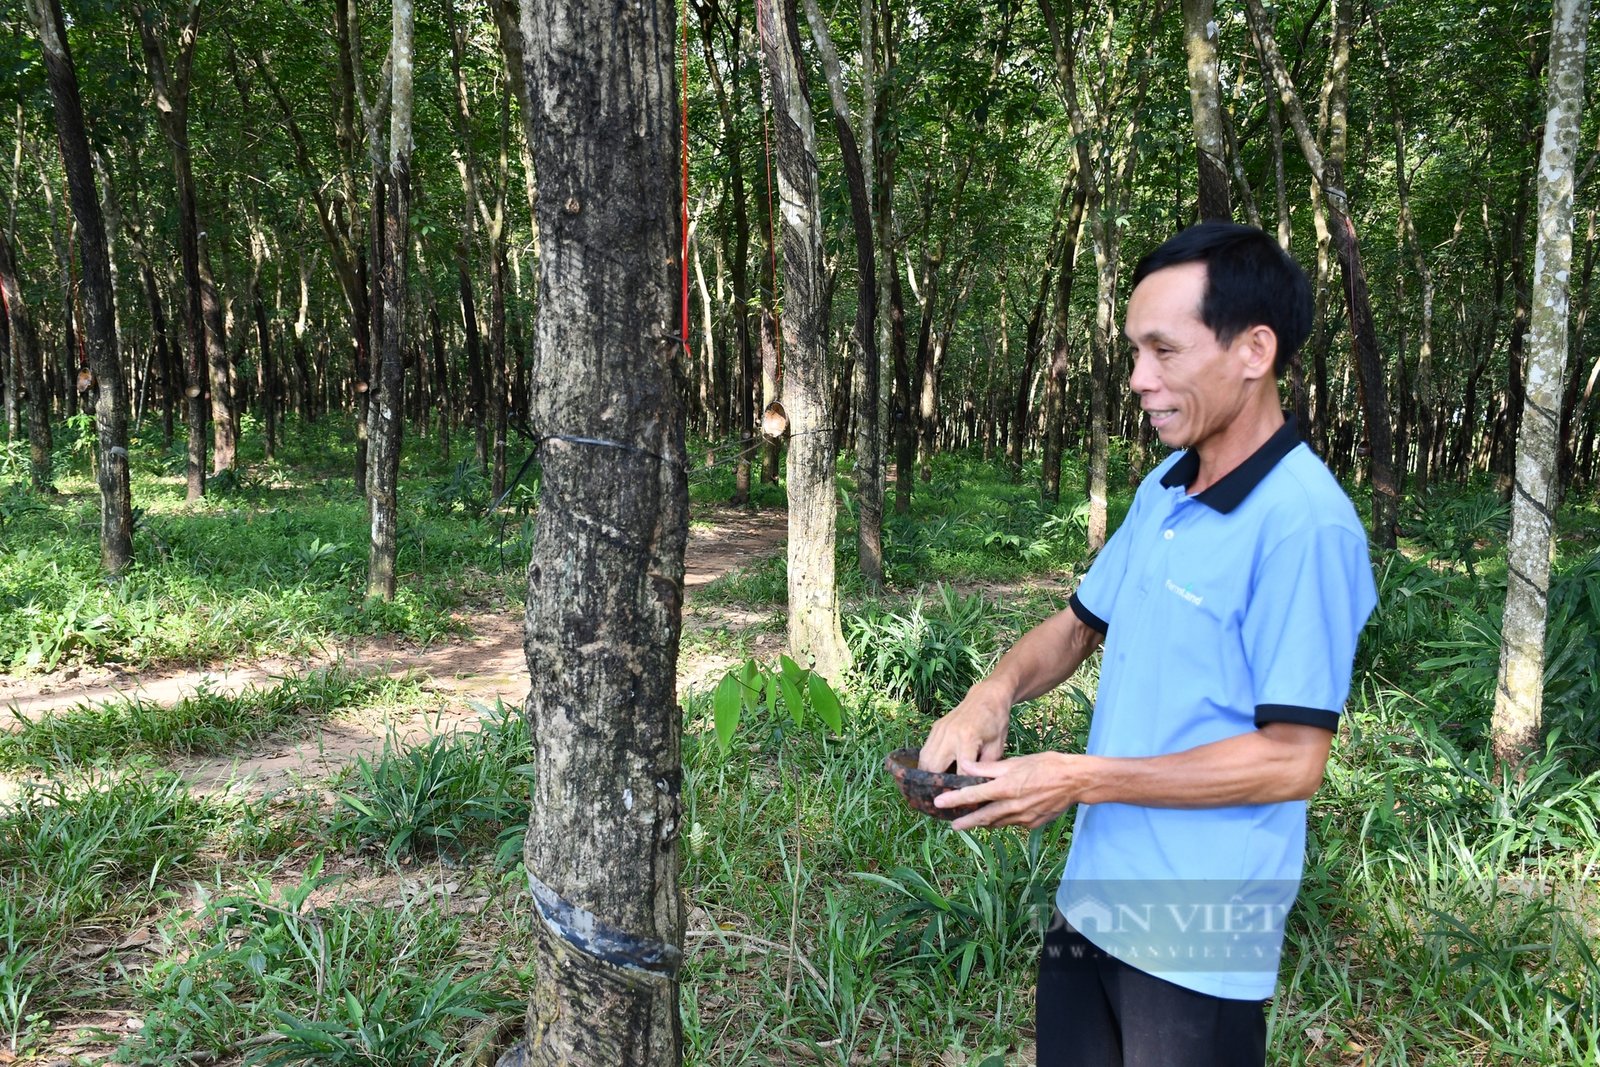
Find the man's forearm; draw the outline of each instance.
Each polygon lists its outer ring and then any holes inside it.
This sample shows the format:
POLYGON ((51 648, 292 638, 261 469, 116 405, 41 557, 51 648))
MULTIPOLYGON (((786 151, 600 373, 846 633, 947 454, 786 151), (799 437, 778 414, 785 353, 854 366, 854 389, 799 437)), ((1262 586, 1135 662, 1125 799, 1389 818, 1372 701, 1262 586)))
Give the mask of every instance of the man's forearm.
POLYGON ((1286 723, 1273 723, 1241 735, 1167 755, 1147 757, 1111 757, 1045 752, 1002 760, 962 764, 961 772, 993 778, 990 782, 945 794, 935 802, 943 806, 985 805, 953 824, 957 828, 1019 824, 1032 827, 1042 825, 1077 803, 1118 803, 1167 808, 1207 808, 1270 803, 1309 797, 1320 783, 1332 741, 1332 733, 1318 727, 1286 723))
POLYGON ((1148 757, 1079 757, 1080 803, 1123 803, 1165 808, 1204 808, 1267 803, 1308 798, 1321 783, 1333 735, 1320 727, 1274 723, 1244 734, 1167 755, 1148 757))
POLYGON ((1023 636, 1000 660, 986 682, 998 686, 1012 705, 1041 696, 1068 679, 1101 644, 1102 635, 1085 624, 1068 608, 1046 620, 1023 636))

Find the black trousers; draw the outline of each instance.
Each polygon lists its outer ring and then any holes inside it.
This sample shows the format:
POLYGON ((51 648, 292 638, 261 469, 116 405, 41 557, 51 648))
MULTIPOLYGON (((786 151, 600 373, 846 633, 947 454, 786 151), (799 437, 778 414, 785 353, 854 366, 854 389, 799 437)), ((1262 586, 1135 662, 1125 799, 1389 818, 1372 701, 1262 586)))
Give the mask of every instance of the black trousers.
POLYGON ((1265 1002, 1227 999, 1192 991, 1142 971, 1099 950, 1057 914, 1044 943, 1038 980, 1036 1005, 1037 1063, 1041 1067, 1264 1067, 1266 1042, 1265 1002))

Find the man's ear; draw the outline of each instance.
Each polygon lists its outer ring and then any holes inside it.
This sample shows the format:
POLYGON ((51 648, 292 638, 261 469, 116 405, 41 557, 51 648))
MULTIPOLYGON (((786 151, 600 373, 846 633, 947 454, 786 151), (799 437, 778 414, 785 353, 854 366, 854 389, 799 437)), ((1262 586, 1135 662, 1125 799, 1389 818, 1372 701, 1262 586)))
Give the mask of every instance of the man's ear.
POLYGON ((1263 377, 1275 379, 1275 363, 1278 345, 1276 335, 1272 328, 1264 324, 1257 324, 1244 330, 1235 338, 1233 348, 1243 363, 1246 379, 1251 380, 1263 377))

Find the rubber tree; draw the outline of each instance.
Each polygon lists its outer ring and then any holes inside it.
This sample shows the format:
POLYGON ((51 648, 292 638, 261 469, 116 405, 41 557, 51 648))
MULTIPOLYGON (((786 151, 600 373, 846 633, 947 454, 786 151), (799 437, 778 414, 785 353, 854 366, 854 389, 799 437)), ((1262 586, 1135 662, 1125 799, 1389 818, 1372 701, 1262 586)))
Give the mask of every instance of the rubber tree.
POLYGON ((1219 88, 1219 68, 1217 50, 1218 25, 1214 16, 1214 0, 1181 0, 1191 111, 1196 150, 1198 183, 1197 212, 1198 219, 1232 219, 1229 181, 1225 165, 1225 145, 1223 112, 1219 88))
POLYGON ((30 479, 34 489, 42 492, 52 489, 52 446, 47 394, 43 377, 41 353, 38 334, 23 293, 13 249, 4 229, 0 227, 0 296, 9 325, 11 345, 15 354, 14 373, 8 376, 7 385, 13 396, 21 399, 26 405, 30 456, 30 479))
POLYGON ((594 0, 524 0, 521 18, 529 109, 522 114, 538 178, 539 302, 531 376, 532 419, 541 436, 541 488, 527 580, 525 646, 531 684, 525 707, 533 748, 534 786, 524 857, 535 910, 525 1061, 550 1065, 676 1065, 680 1060, 679 986, 684 914, 678 887, 682 719, 675 692, 688 505, 682 413, 673 367, 681 352, 678 106, 674 70, 675 7, 661 0, 619 6, 594 0))
MULTIPOLYGON (((1345 182, 1343 151, 1324 154, 1318 146, 1296 92, 1261 0, 1247 0, 1250 19, 1260 42, 1266 66, 1330 216, 1331 235, 1340 263, 1351 330, 1369 454, 1369 477, 1372 487, 1372 537, 1380 547, 1394 549, 1399 506, 1399 490, 1394 468, 1391 421, 1385 377, 1368 286, 1345 182)), ((1329 61, 1348 78, 1353 17, 1350 0, 1334 0, 1334 52, 1329 61)))
POLYGON ((63 15, 58 0, 28 0, 28 9, 40 41, 54 108, 55 123, 77 233, 84 311, 84 338, 90 372, 94 379, 94 409, 97 438, 95 468, 101 507, 100 541, 102 566, 109 575, 120 575, 132 560, 132 519, 128 443, 128 407, 115 322, 113 288, 106 232, 98 196, 75 65, 69 48, 63 15))
POLYGON ((1491 730, 1496 758, 1519 763, 1536 747, 1542 714, 1545 642, 1559 462, 1559 414, 1567 361, 1575 157, 1584 95, 1585 50, 1590 11, 1590 0, 1554 0, 1544 136, 1538 171, 1538 215, 1527 377, 1517 449, 1500 664, 1491 730))
MULTIPOLYGON (((806 13, 823 65, 848 188, 858 268, 858 296, 856 320, 857 370, 853 384, 857 404, 858 567, 869 590, 881 590, 884 581, 881 535, 884 471, 880 446, 880 360, 877 339, 877 293, 873 219, 863 157, 855 135, 839 57, 829 34, 827 22, 816 0, 805 0, 806 13)), ((870 76, 870 60, 864 62, 864 77, 870 76)), ((863 94, 870 100, 873 93, 869 87, 863 94)), ((870 56, 871 46, 864 48, 864 58, 870 56)))
POLYGON ((409 0, 394 0, 392 7, 392 33, 388 67, 390 105, 387 167, 381 178, 384 192, 383 254, 379 276, 382 295, 380 356, 377 389, 369 415, 369 460, 367 494, 369 503, 370 531, 367 596, 391 601, 395 595, 398 509, 398 476, 404 424, 404 381, 411 183, 413 68, 413 9, 409 0))
POLYGON ((841 631, 834 546, 837 519, 835 455, 829 405, 829 384, 823 315, 824 269, 815 135, 806 77, 801 67, 797 15, 793 0, 775 0, 762 6, 759 32, 774 116, 775 161, 782 232, 784 307, 782 325, 786 364, 784 397, 791 433, 787 465, 789 528, 787 555, 789 649, 795 658, 837 683, 852 662, 841 631))
POLYGON ((186 409, 189 437, 188 495, 191 500, 203 495, 205 454, 204 429, 207 409, 200 384, 209 372, 213 474, 235 465, 236 443, 223 309, 206 248, 198 212, 189 128, 194 53, 200 30, 201 9, 197 0, 190 0, 183 22, 176 32, 177 51, 171 53, 163 37, 166 22, 153 5, 141 5, 137 15, 147 72, 153 90, 155 116, 172 153, 179 222, 179 246, 187 299, 189 350, 187 354, 189 401, 186 409))

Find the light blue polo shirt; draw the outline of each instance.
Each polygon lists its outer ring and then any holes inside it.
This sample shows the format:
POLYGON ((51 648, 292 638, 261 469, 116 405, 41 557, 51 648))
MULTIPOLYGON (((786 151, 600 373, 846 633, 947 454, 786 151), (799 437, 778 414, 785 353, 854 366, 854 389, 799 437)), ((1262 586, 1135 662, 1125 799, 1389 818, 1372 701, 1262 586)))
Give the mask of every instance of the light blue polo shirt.
MULTIPOLYGON (((1106 635, 1098 692, 1086 752, 1097 755, 1140 757, 1177 752, 1283 721, 1335 729, 1348 693, 1357 636, 1377 601, 1364 528, 1336 479, 1302 442, 1292 419, 1249 459, 1201 494, 1187 493, 1199 466, 1196 453, 1176 452, 1143 480, 1126 519, 1100 552, 1071 601, 1080 618, 1106 635)), ((1057 905, 1070 922, 1102 950, 1161 978, 1214 996, 1255 1000, 1269 998, 1275 986, 1285 917, 1297 893, 1304 860, 1305 804, 1297 802, 1193 810, 1164 809, 1113 803, 1080 805, 1057 905)))

